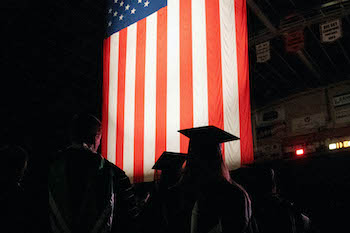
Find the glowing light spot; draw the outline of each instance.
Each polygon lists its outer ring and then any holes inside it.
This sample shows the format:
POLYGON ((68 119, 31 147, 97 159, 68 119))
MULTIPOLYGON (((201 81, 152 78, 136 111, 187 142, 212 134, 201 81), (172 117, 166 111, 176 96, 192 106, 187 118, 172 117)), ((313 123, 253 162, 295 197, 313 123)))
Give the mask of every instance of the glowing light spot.
POLYGON ((296 155, 298 155, 299 156, 304 155, 304 149, 297 149, 296 151, 296 155))
POLYGON ((329 150, 333 150, 337 148, 337 147, 336 143, 332 143, 330 144, 329 145, 329 150))
POLYGON ((344 141, 343 144, 344 148, 350 147, 350 141, 344 141))

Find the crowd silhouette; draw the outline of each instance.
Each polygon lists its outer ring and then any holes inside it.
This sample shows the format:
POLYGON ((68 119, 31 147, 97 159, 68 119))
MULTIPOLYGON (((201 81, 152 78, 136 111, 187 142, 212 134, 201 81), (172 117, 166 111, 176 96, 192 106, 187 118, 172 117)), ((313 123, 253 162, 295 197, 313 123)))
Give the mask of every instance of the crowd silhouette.
MULTIPOLYGON (((230 173, 224 162, 221 149, 222 143, 240 139, 214 126, 208 126, 182 130, 178 131, 190 139, 188 153, 184 154, 165 151, 152 168, 161 174, 153 183, 152 187, 143 198, 137 197, 134 186, 130 182, 125 172, 105 159, 98 153, 101 137, 101 122, 93 115, 76 115, 73 119, 71 127, 71 145, 55 154, 49 165, 48 184, 49 232, 58 233, 139 232, 163 232, 206 233, 222 232, 271 233, 284 232, 289 233, 312 232, 311 219, 296 206, 278 193, 274 170, 270 168, 243 167, 230 173)), ((26 227, 26 213, 21 204, 22 197, 21 182, 26 170, 29 155, 19 146, 6 146, 1 149, 1 184, 4 188, 1 194, 1 205, 6 214, 6 223, 11 232, 30 232, 26 227)))

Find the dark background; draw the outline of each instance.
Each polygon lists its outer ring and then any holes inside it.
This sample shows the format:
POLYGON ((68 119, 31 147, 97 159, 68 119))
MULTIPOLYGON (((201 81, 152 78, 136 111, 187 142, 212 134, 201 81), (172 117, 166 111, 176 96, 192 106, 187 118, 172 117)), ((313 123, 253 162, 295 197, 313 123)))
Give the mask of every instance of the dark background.
MULTIPOLYGON (((2 122, 0 144, 17 143, 27 150, 30 156, 28 171, 24 184, 28 206, 31 210, 31 228, 37 232, 46 232, 47 216, 47 163, 53 153, 68 144, 67 130, 73 114, 87 112, 101 118, 102 70, 102 44, 104 36, 104 21, 105 3, 101 1, 86 0, 78 1, 49 1, 43 6, 28 0, 16 1, 7 0, 0 3, 1 27, 1 107, 2 122)), ((349 153, 337 156, 326 156, 319 158, 303 159, 275 165, 280 171, 282 183, 282 191, 304 209, 314 221, 320 232, 346 232, 346 223, 349 205, 349 153)), ((317 33, 317 27, 312 27, 307 33, 306 39, 310 41, 307 45, 307 50, 319 69, 322 79, 315 77, 297 60, 284 52, 283 41, 277 38, 275 53, 283 57, 286 62, 276 59, 267 67, 255 63, 254 49, 250 49, 251 70, 250 74, 252 89, 252 105, 260 106, 290 94, 316 87, 322 86, 349 78, 349 64, 342 52, 338 44, 324 47, 326 53, 315 40, 310 31, 317 33), (296 73, 290 71, 292 66, 296 73)), ((280 19, 292 12, 312 9, 327 1, 277 0, 255 0, 276 27, 280 23, 280 19)), ((248 8, 249 37, 264 29, 263 25, 248 8)), ((345 20, 344 37, 339 41, 345 49, 345 54, 349 51, 349 21, 345 20)))

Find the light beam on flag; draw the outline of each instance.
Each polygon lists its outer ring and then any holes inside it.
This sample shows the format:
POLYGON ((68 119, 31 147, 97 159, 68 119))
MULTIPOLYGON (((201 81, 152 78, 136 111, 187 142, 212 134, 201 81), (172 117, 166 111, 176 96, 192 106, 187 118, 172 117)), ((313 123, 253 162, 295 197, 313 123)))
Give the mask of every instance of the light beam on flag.
POLYGON ((242 140, 225 143, 223 148, 225 161, 230 170, 253 160, 253 149, 251 123, 249 79, 246 0, 109 0, 106 12, 107 37, 104 41, 103 76, 103 123, 102 155, 125 171, 134 182, 152 181, 154 177, 152 167, 164 150, 187 153, 188 139, 176 132, 181 129, 209 125, 214 125, 239 137, 242 140))

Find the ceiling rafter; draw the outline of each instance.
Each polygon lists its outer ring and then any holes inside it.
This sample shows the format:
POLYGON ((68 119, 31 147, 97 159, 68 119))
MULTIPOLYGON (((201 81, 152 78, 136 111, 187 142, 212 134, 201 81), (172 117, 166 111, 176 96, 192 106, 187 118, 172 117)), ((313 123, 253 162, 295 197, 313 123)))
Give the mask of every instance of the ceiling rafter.
MULTIPOLYGON (((292 71, 292 72, 299 80, 303 80, 300 76, 296 71, 294 68, 292 68, 290 64, 281 56, 277 50, 272 47, 274 46, 270 46, 271 50, 285 63, 288 68, 288 69, 292 71)), ((306 88, 308 86, 303 82, 301 82, 304 87, 306 88)))
MULTIPOLYGON (((256 75, 260 77, 263 81, 264 84, 269 83, 269 87, 273 89, 274 91, 278 93, 279 96, 282 96, 282 94, 279 88, 272 84, 270 84, 274 82, 271 82, 262 74, 263 73, 258 71, 254 73, 256 74, 256 75)), ((265 93, 266 90, 264 89, 262 89, 261 93, 265 93)), ((259 88, 254 88, 257 89, 261 89, 259 88)), ((263 96, 265 95, 263 94, 262 94, 263 96)))
POLYGON ((308 27, 307 27, 309 31, 310 31, 312 36, 317 42, 319 46, 328 59, 331 64, 333 68, 338 74, 340 73, 338 69, 336 68, 335 64, 327 52, 323 45, 320 41, 316 36, 312 30, 311 29, 309 25, 308 27))
POLYGON ((337 43, 341 49, 343 53, 343 54, 347 61, 350 66, 350 58, 347 52, 344 48, 342 44, 341 44, 339 40, 337 40, 337 43))
MULTIPOLYGON (((256 3, 255 4, 254 0, 247 0, 247 3, 250 8, 262 22, 270 31, 273 34, 277 34, 278 32, 278 30, 270 21, 260 9, 256 3)), ((305 56, 302 51, 298 50, 297 55, 300 59, 310 70, 315 76, 318 79, 320 79, 320 73, 314 68, 310 62, 305 56)))
POLYGON ((317 24, 330 20, 338 18, 347 18, 348 15, 350 15, 350 2, 347 2, 340 6, 335 9, 325 12, 318 10, 319 14, 315 14, 315 10, 309 11, 304 13, 302 19, 298 20, 288 23, 281 25, 278 29, 274 27, 270 21, 268 20, 266 16, 260 17, 258 15, 264 13, 260 9, 258 10, 254 7, 258 7, 253 0, 247 0, 248 5, 252 10, 261 20, 263 23, 268 22, 266 25, 267 29, 259 31, 256 35, 249 37, 249 46, 253 46, 255 44, 270 40, 278 36, 282 36, 286 33, 293 30, 298 29, 317 24))
MULTIPOLYGON (((283 81, 281 82, 285 84, 289 87, 291 87, 291 83, 282 75, 271 65, 267 63, 264 64, 269 68, 269 70, 277 76, 279 77, 279 82, 283 81)), ((251 51, 255 51, 256 52, 254 48, 250 48, 251 51)), ((260 72, 258 71, 254 69, 254 72, 260 72)))

